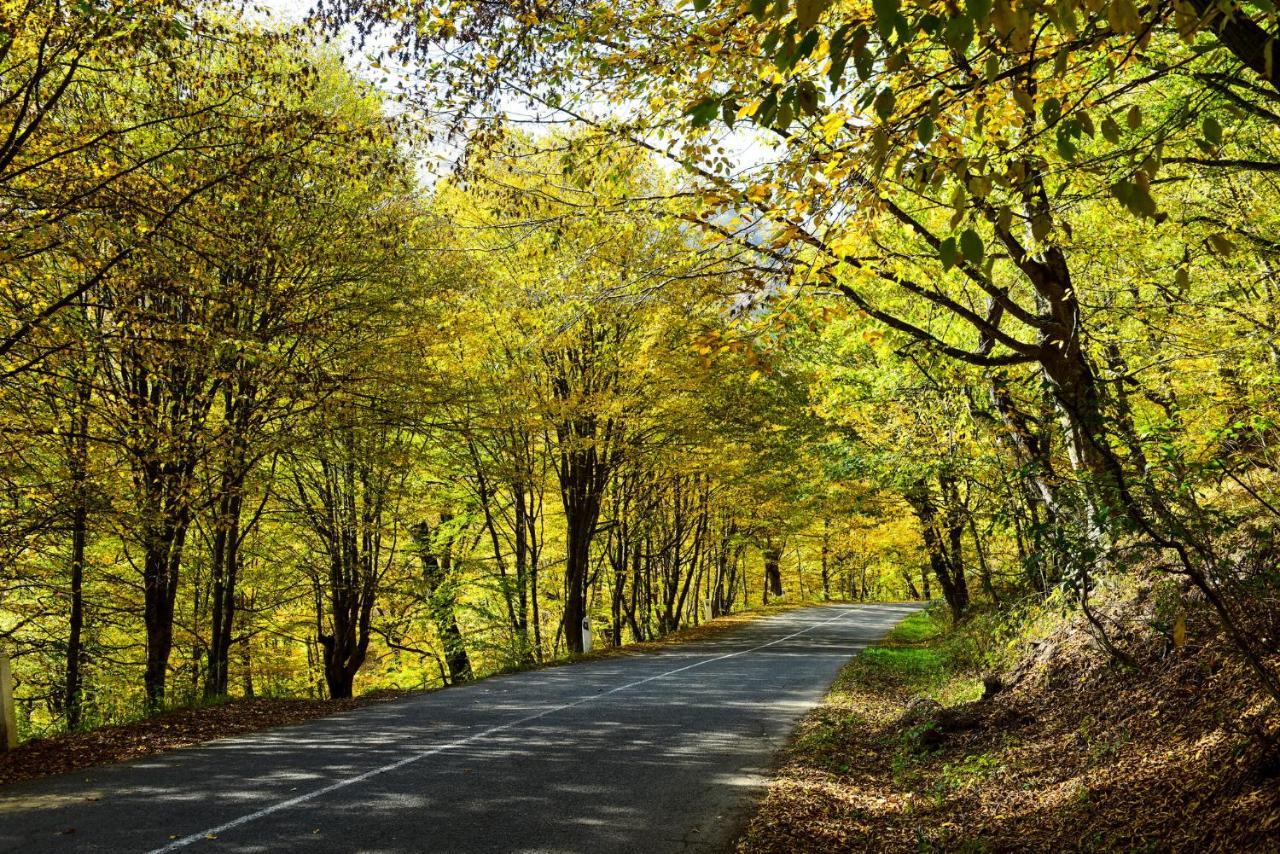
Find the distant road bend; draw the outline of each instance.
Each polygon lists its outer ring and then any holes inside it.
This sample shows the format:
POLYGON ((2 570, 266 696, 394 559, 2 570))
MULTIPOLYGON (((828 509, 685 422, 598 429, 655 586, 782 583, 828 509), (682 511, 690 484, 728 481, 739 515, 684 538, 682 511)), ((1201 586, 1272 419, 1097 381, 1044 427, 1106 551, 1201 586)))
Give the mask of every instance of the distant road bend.
POLYGON ((737 835, 767 777, 772 758, 800 716, 819 701, 842 664, 915 609, 910 605, 829 605, 765 618, 710 640, 679 645, 657 654, 620 657, 497 677, 446 691, 417 695, 307 723, 230 738, 121 765, 96 768, 0 789, 0 852, 371 852, 659 852, 724 850, 737 835))

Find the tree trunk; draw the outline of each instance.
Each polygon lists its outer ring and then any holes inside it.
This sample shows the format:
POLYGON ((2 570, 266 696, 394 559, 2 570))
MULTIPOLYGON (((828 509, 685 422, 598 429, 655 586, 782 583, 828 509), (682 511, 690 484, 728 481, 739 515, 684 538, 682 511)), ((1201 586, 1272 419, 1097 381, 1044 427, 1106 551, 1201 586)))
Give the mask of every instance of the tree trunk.
POLYGON ((244 473, 241 464, 232 462, 224 472, 215 508, 214 529, 211 560, 212 590, 210 602, 211 610, 211 628, 204 695, 208 699, 227 695, 230 650, 232 643, 232 627, 235 619, 236 585, 239 567, 239 546, 241 542, 241 521, 244 473))
POLYGON ((147 524, 144 558, 144 622, 146 633, 146 659, 144 673, 144 685, 147 707, 150 711, 159 711, 164 705, 168 663, 173 643, 173 623, 181 558, 188 522, 185 508, 179 508, 164 515, 171 517, 158 525, 147 524))
MULTIPOLYGON (((452 543, 442 543, 439 530, 433 537, 428 524, 424 522, 414 528, 414 536, 417 541, 423 577, 429 602, 429 609, 443 648, 450 684, 458 684, 472 679, 472 668, 456 615, 456 595, 455 582, 452 576, 452 543)), ((444 525, 452 519, 450 515, 442 513, 440 523, 444 525)))
POLYGON ((243 694, 246 699, 252 699, 255 695, 255 688, 253 678, 250 638, 248 634, 239 642, 240 652, 240 665, 242 669, 242 686, 243 694))
POLYGON ((908 590, 908 594, 912 600, 919 601, 924 598, 919 590, 916 586, 910 572, 905 567, 902 571, 902 576, 908 590))
POLYGON ((829 545, 829 519, 823 518, 823 530, 821 546, 821 575, 822 595, 824 601, 830 601, 831 597, 830 582, 829 557, 830 546, 829 545))
POLYGON ((91 388, 87 383, 82 383, 76 388, 77 408, 72 415, 69 439, 72 513, 71 526, 70 581, 69 587, 70 606, 63 700, 67 727, 71 731, 79 728, 82 714, 82 671, 84 655, 82 637, 84 617, 83 587, 88 518, 87 470, 88 462, 88 407, 91 388))
POLYGON ((765 605, 768 596, 779 597, 783 596, 783 591, 780 567, 781 555, 780 550, 772 546, 768 546, 763 551, 763 556, 765 580, 765 605))
POLYGON ((905 496, 920 522, 922 537, 933 574, 942 589, 944 598, 955 620, 962 619, 969 607, 969 598, 962 551, 963 517, 955 505, 954 482, 946 475, 940 477, 942 492, 948 503, 940 510, 933 498, 927 481, 920 479, 908 490, 905 496))

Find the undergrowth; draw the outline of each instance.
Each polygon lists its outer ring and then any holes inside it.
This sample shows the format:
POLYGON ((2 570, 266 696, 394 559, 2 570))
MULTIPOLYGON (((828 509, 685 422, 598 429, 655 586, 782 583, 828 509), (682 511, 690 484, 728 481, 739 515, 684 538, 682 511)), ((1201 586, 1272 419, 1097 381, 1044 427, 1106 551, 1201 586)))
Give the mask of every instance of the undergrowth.
POLYGON ((1263 700, 1203 609, 1190 607, 1160 580, 1102 579, 1095 591, 1097 608, 1140 666, 1121 666, 1110 658, 1065 596, 1053 596, 976 613, 956 626, 939 607, 917 613, 842 669, 825 703, 805 720, 755 819, 738 846, 741 852, 868 851, 1280 851, 1280 794, 1270 747, 1254 733, 1277 726, 1277 712, 1263 700), (1187 636, 1181 644, 1173 640, 1170 601, 1183 610, 1187 636), (984 700, 984 678, 999 674, 994 695, 984 700))

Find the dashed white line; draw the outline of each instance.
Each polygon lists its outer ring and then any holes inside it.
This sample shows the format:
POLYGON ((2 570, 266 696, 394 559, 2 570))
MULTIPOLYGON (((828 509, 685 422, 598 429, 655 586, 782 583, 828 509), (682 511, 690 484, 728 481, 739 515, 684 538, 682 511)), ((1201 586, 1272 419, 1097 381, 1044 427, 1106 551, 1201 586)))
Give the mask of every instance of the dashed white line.
POLYGON ((616 687, 609 690, 489 728, 466 737, 418 752, 396 761, 263 808, 202 831, 174 840, 163 846, 152 850, 147 854, 163 854, 178 850, 265 817, 406 766, 433 755, 470 744, 497 733, 657 680, 720 661, 752 653, 784 642, 841 619, 851 613, 854 609, 842 609, 836 616, 785 636, 749 649, 720 655, 616 687))

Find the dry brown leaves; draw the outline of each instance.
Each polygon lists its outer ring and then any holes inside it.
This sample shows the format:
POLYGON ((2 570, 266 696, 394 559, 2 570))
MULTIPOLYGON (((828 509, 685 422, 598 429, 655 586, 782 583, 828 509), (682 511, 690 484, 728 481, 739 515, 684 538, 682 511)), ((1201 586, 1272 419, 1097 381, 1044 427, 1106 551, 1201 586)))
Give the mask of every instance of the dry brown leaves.
POLYGON ((1217 852, 1280 851, 1280 760, 1255 734, 1260 731, 1280 732, 1280 719, 1260 701, 1244 668, 1229 655, 1208 618, 1200 614, 1191 627, 1195 642, 1176 650, 1152 640, 1143 647, 1139 673, 1113 667, 1079 625, 1066 627, 1039 650, 1015 690, 951 710, 935 738, 922 738, 903 711, 912 697, 908 686, 877 681, 855 662, 844 673, 824 706, 807 718, 738 849, 741 853, 827 851, 1144 851, 1217 852))

